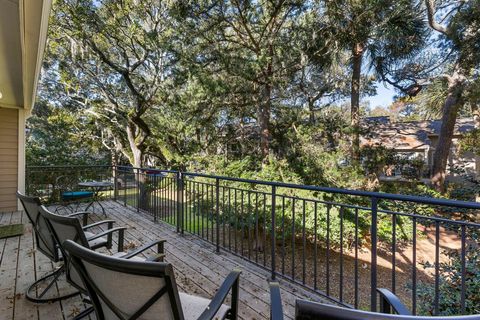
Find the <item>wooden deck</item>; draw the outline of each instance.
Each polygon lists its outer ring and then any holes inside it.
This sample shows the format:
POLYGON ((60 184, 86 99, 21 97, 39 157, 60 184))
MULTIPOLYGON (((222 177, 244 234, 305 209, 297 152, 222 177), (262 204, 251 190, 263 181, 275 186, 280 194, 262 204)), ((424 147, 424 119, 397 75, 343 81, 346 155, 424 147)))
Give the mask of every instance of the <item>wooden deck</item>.
MULTIPOLYGON (((240 298, 239 311, 241 319, 269 319, 269 295, 267 279, 270 276, 268 272, 240 258, 226 252, 216 253, 214 246, 194 236, 177 234, 172 226, 164 223, 154 223, 149 216, 135 211, 113 201, 104 201, 110 219, 116 220, 118 225, 129 226, 125 236, 126 245, 132 247, 159 238, 166 239, 166 260, 174 265, 177 282, 181 290, 185 292, 211 298, 230 270, 237 268, 242 270, 240 286, 240 298)), ((26 223, 24 236, 0 239, 0 320, 19 319, 69 319, 85 307, 79 296, 51 304, 34 304, 25 299, 24 294, 27 286, 47 272, 51 271, 54 266, 45 256, 35 250, 32 228, 28 223, 26 215, 22 212, 0 213, 0 224, 26 223)), ((319 297, 288 282, 280 280, 284 310, 287 319, 292 318, 294 311, 294 302, 296 298, 303 298, 319 300, 319 297)), ((93 220, 102 220, 99 216, 93 215, 93 220)))

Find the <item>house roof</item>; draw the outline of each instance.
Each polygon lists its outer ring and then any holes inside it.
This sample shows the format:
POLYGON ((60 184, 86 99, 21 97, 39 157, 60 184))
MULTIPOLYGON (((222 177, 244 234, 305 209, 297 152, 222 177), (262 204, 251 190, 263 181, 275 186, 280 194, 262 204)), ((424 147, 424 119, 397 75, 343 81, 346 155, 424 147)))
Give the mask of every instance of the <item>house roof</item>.
POLYGON ((48 19, 50 14, 51 4, 51 0, 0 0, 0 107, 31 109, 34 103, 37 85, 40 72, 47 35, 48 19))
MULTIPOLYGON (((365 146, 368 145, 376 145, 380 144, 388 148, 405 151, 423 151, 429 148, 432 138, 439 135, 442 121, 438 120, 415 121, 403 122, 391 122, 383 117, 366 118, 363 124, 365 128, 369 128, 369 133, 365 135, 361 138, 361 144, 365 146)), ((454 135, 460 135, 474 129, 474 121, 470 118, 457 119, 455 127, 454 135)))

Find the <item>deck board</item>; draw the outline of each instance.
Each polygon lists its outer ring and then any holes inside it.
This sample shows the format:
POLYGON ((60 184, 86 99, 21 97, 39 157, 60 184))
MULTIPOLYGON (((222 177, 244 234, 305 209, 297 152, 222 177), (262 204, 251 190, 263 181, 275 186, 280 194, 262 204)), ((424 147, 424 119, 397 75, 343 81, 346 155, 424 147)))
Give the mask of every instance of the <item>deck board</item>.
MULTIPOLYGON (((127 244, 138 246, 154 239, 166 239, 166 261, 172 263, 180 290, 190 294, 211 298, 232 269, 241 269, 239 315, 240 319, 269 319, 269 299, 268 282, 269 272, 239 257, 224 251, 216 254, 215 246, 193 235, 181 235, 176 232, 174 227, 163 222, 153 222, 152 218, 146 214, 140 213, 115 201, 104 201, 104 205, 108 213, 108 218, 117 221, 117 225, 128 227, 124 237, 127 244)), ((41 320, 48 319, 63 320, 70 319, 75 313, 86 307, 79 296, 51 304, 35 305, 25 299, 24 292, 29 284, 51 270, 54 266, 49 260, 34 248, 31 226, 28 223, 23 236, 0 240, 0 319, 30 319, 41 320), (13 301, 6 297, 13 297, 13 301)), ((280 280, 285 319, 293 319, 295 298, 313 299, 319 302, 319 297, 287 281, 280 280)), ((0 214, 0 220, 2 224, 19 222, 26 223, 26 216, 20 212, 0 214)), ((92 221, 98 221, 105 217, 92 215, 92 221)))

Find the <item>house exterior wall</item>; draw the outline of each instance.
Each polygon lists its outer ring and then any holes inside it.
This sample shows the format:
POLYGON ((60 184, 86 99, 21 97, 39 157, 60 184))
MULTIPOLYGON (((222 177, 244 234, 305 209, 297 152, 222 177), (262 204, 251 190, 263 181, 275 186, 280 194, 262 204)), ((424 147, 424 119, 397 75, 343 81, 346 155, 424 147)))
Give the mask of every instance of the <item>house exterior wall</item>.
POLYGON ((0 212, 16 211, 18 207, 15 193, 18 188, 19 174, 19 148, 24 146, 19 144, 19 113, 24 112, 17 109, 4 108, 0 108, 0 212))

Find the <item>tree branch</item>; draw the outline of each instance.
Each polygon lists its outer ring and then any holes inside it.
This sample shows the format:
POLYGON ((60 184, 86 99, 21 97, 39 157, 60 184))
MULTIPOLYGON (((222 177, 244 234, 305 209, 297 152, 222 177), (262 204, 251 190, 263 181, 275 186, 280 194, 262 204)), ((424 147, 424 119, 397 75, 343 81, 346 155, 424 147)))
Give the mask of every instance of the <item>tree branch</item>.
POLYGON ((435 12, 436 14, 435 5, 435 0, 425 0, 425 2, 427 9, 427 15, 429 24, 431 28, 445 35, 446 35, 448 30, 442 25, 438 23, 435 19, 435 12))

